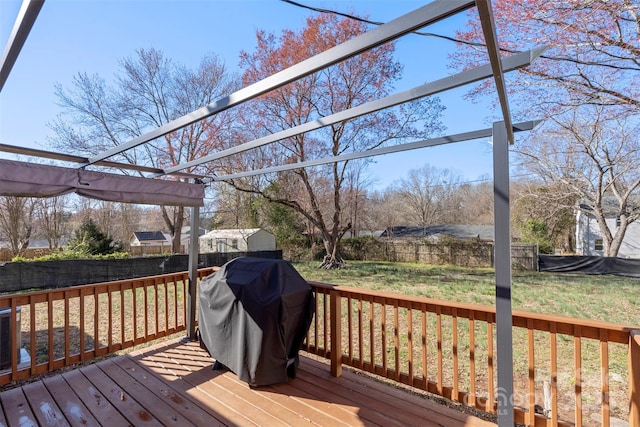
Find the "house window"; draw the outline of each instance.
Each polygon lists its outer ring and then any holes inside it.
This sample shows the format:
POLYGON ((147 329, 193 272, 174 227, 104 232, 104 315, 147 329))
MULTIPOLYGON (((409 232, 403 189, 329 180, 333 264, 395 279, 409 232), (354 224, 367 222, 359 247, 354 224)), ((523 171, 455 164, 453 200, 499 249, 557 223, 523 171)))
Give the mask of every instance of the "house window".
POLYGON ((210 238, 207 242, 208 248, 209 250, 213 250, 213 242, 210 238))
POLYGON ((603 240, 604 239, 595 239, 594 245, 594 249, 597 251, 601 251, 604 249, 603 240))
POLYGON ((216 251, 219 252, 226 252, 226 239, 216 239, 216 251))
POLYGON ((238 239, 232 239, 231 244, 231 248, 237 250, 238 248, 238 239))

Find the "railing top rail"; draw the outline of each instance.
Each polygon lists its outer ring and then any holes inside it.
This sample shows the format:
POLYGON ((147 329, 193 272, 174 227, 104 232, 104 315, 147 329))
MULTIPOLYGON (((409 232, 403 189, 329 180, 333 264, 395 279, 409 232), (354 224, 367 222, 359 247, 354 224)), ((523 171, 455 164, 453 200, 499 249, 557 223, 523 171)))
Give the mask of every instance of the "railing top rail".
MULTIPOLYGON (((188 274, 187 270, 179 272, 169 273, 158 275, 141 277, 89 284, 72 286, 67 288, 60 288, 44 290, 16 293, 5 295, 0 295, 0 309, 11 307, 11 301, 18 299, 22 301, 32 300, 37 301, 44 299, 50 294, 62 294, 69 292, 86 295, 88 290, 92 290, 96 288, 114 287, 136 283, 154 284, 158 281, 162 281, 170 277, 179 277, 186 278, 188 274)), ((220 267, 205 267, 197 270, 200 273, 211 271, 216 271, 220 267)))
MULTIPOLYGON (((513 326, 528 328, 529 323, 533 322, 533 329, 538 330, 549 331, 552 324, 557 333, 575 335, 576 327, 580 329, 580 337, 600 339, 599 331, 607 331, 609 341, 613 342, 628 343, 630 331, 636 329, 640 329, 640 326, 626 325, 594 320, 573 318, 541 313, 537 313, 513 310, 513 326)), ((437 306, 445 310, 442 314, 447 314, 454 308, 458 317, 468 317, 471 312, 476 320, 482 320, 495 321, 495 307, 476 304, 462 303, 441 300, 418 296, 404 295, 383 291, 373 290, 309 281, 310 285, 317 288, 338 292, 342 295, 366 299, 384 299, 388 302, 395 301, 418 305, 437 306)))

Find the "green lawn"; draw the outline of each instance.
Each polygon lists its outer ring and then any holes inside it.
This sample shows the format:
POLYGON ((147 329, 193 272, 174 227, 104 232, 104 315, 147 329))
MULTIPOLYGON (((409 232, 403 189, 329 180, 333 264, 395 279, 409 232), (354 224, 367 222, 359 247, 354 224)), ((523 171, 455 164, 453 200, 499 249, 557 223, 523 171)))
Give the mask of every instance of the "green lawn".
MULTIPOLYGON (((584 318, 624 324, 640 325, 640 279, 609 275, 594 275, 536 272, 513 272, 512 297, 514 310, 544 313, 577 318, 584 318)), ((495 305, 494 270, 487 268, 469 268, 411 263, 349 261, 347 269, 333 270, 316 269, 318 262, 302 262, 294 263, 295 268, 308 280, 348 286, 401 293, 451 301, 488 305, 495 305)))

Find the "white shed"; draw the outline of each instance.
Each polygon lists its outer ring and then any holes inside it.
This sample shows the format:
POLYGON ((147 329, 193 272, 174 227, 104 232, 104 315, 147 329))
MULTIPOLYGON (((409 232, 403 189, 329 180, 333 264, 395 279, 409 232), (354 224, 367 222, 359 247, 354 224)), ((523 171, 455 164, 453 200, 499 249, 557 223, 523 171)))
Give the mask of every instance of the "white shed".
POLYGON ((250 229, 223 229, 213 230, 199 237, 200 253, 225 252, 240 252, 267 251, 276 250, 275 236, 267 231, 260 228, 254 228, 250 229))

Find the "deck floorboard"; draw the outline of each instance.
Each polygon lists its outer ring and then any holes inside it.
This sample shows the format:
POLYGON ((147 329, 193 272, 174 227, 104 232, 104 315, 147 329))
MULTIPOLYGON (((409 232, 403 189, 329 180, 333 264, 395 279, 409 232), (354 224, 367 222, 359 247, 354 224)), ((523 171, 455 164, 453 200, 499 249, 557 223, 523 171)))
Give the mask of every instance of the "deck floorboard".
POLYGON ((330 377, 328 366, 324 361, 302 356, 296 377, 285 383, 253 388, 229 371, 212 369, 213 361, 196 343, 174 340, 157 344, 53 376, 48 376, 20 387, 8 389, 0 393, 0 426, 21 427, 25 425, 48 426, 242 426, 403 426, 490 427, 494 424, 429 400, 424 397, 375 380, 370 377, 345 370, 340 378, 330 377))

